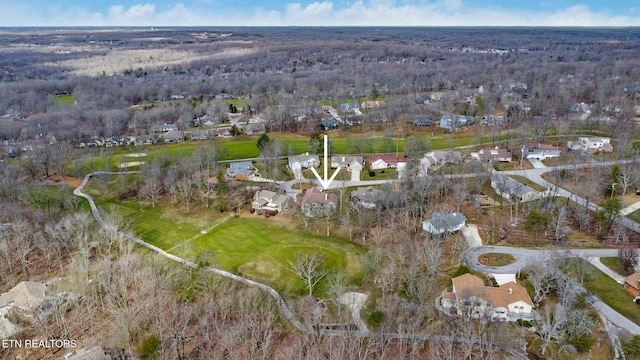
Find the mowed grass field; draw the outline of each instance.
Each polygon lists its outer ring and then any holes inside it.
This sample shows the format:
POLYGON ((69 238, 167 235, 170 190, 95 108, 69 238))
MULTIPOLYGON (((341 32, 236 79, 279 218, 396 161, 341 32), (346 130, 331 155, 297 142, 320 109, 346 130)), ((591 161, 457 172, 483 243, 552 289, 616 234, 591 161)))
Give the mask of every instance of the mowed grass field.
MULTIPOLYGON (((219 147, 219 160, 229 160, 255 158, 260 156, 256 143, 259 136, 241 136, 231 139, 219 139, 196 142, 187 142, 175 144, 161 144, 157 145, 103 148, 97 149, 95 155, 87 158, 76 166, 87 172, 108 169, 112 171, 118 171, 117 165, 123 162, 136 160, 150 162, 159 157, 163 157, 173 162, 192 155, 200 146, 212 146, 213 142, 219 147), (137 160, 126 156, 131 153, 144 153, 148 155, 137 160)), ((407 139, 397 139, 385 140, 382 136, 374 137, 367 135, 356 135, 348 137, 338 131, 328 135, 333 145, 333 154, 359 154, 392 153, 399 152, 402 156, 406 145, 407 139)), ((491 141, 489 136, 440 134, 434 137, 425 133, 415 137, 420 141, 425 143, 432 149, 446 149, 464 146, 470 146, 475 143, 491 141)), ((309 151, 309 137, 290 133, 268 133, 270 139, 284 143, 282 157, 291 154, 299 154, 309 151)))
MULTIPOLYGON (((96 199, 98 207, 104 212, 115 213, 124 220, 135 234, 144 240, 171 253, 199 263, 209 264, 228 271, 268 284, 285 293, 303 294, 306 290, 304 284, 293 271, 290 262, 295 261, 296 254, 319 253, 325 260, 323 269, 327 274, 338 273, 344 275, 348 283, 358 285, 363 277, 366 248, 336 237, 310 235, 301 229, 295 229, 296 220, 275 217, 267 219, 256 215, 237 216, 233 213, 224 213, 198 206, 188 213, 184 212, 182 207, 173 208, 168 204, 162 203, 153 207, 136 199, 121 201, 113 199, 96 199)), ((326 281, 321 281, 318 285, 316 293, 326 292, 326 281)))
MULTIPOLYGON (((363 274, 363 261, 367 250, 363 247, 338 238, 306 234, 304 231, 297 231, 274 220, 255 216, 234 217, 222 222, 207 233, 192 240, 191 249, 196 254, 206 254, 215 259, 219 267, 259 281, 269 283, 276 288, 286 292, 305 293, 304 285, 293 271, 290 263, 295 261, 296 254, 312 254, 317 253, 325 259, 323 272, 339 272, 346 276, 348 283, 358 284, 363 274)), ((323 293, 324 287, 321 282, 318 291, 323 293)))

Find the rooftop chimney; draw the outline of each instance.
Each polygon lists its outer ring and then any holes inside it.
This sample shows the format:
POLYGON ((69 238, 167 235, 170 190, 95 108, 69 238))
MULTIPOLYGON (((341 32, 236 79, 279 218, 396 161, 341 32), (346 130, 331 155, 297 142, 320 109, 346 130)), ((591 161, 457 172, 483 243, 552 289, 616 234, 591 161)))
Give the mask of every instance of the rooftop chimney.
POLYGON ((513 291, 512 288, 508 288, 508 293, 511 294, 512 294, 513 291))

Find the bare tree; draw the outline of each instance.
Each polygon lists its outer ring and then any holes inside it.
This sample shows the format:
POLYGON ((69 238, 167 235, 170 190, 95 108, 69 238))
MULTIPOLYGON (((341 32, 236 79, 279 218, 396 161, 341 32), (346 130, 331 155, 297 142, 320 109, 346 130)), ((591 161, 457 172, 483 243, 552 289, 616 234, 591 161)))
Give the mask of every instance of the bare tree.
POLYGON ((633 268, 637 265, 638 261, 638 249, 628 246, 623 246, 618 249, 618 260, 623 267, 625 272, 626 272, 633 268))
POLYGON ((151 202, 152 207, 155 207, 155 205, 159 199, 162 191, 162 183, 157 175, 153 174, 147 178, 144 184, 139 191, 139 197, 144 200, 147 200, 151 202))
POLYGON ((556 270, 549 261, 538 266, 530 267, 527 271, 528 278, 534 288, 534 292, 533 303, 537 306, 552 292, 556 289, 557 285, 556 280, 556 270))
POLYGON ((323 265, 327 258, 316 252, 312 254, 307 253, 303 255, 300 253, 295 254, 295 261, 290 261, 289 263, 294 271, 305 284, 309 291, 309 296, 312 296, 313 289, 326 274, 323 269, 323 265))

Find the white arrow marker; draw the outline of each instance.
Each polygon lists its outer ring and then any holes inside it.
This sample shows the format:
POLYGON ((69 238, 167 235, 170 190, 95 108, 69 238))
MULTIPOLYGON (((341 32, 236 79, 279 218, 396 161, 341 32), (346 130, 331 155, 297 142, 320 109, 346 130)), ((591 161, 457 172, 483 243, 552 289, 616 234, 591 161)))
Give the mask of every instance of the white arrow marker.
POLYGON ((329 179, 327 179, 328 173, 328 164, 330 160, 328 157, 328 136, 324 134, 324 181, 313 166, 310 168, 316 177, 319 181, 323 188, 323 190, 327 190, 332 181, 333 181, 340 170, 340 165, 336 170, 329 179))

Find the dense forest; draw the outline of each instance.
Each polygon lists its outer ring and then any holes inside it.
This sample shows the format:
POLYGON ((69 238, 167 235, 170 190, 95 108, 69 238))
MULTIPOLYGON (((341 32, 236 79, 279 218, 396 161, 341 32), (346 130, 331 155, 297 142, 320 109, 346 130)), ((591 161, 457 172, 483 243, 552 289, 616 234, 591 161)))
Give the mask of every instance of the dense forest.
MULTIPOLYGON (((431 150, 477 149, 488 144, 511 151, 522 169, 522 144, 548 139, 558 146, 583 134, 611 137, 616 149, 605 160, 635 160, 638 136, 636 119, 640 114, 640 32, 635 28, 226 28, 44 28, 0 29, 0 293, 26 280, 46 282, 51 297, 46 307, 29 316, 16 311, 3 312, 5 320, 21 329, 7 339, 75 339, 83 349, 101 348, 101 358, 183 359, 400 358, 466 359, 537 358, 610 358, 623 347, 629 357, 640 352, 637 339, 623 333, 611 335, 585 297, 574 290, 565 273, 589 273, 578 258, 561 263, 547 258, 521 274, 541 315, 536 321, 507 324, 447 316, 434 304, 452 278, 471 271, 460 259, 467 245, 459 233, 442 238, 424 237, 420 223, 436 212, 461 212, 482 226, 481 234, 489 244, 563 248, 575 243, 619 247, 630 252, 639 235, 616 222, 622 200, 640 185, 640 172, 632 162, 605 167, 583 165, 599 157, 569 152, 566 161, 584 167, 554 172, 546 180, 570 188, 603 208, 598 212, 555 196, 535 202, 506 204, 500 196, 486 209, 475 202, 490 186, 497 164, 484 165, 463 154, 464 161, 448 163, 438 172, 420 175, 420 159, 431 150), (378 186, 389 195, 368 210, 352 205, 345 188, 335 192, 342 204, 333 216, 316 220, 304 217, 298 200, 286 214, 259 216, 250 208, 257 187, 225 178, 229 160, 252 159, 263 176, 280 182, 294 177, 284 158, 301 152, 322 153, 319 134, 330 134, 334 151, 366 156, 376 153, 394 154, 408 161, 406 181, 378 186), (288 232, 310 239, 331 238, 345 258, 291 256, 281 271, 303 280, 296 286, 255 276, 282 294, 280 300, 257 287, 216 275, 207 269, 220 267, 244 276, 250 271, 206 249, 197 254, 173 245, 163 249, 193 261, 194 266, 183 266, 133 244, 132 235, 160 245, 161 231, 181 231, 193 240, 221 223, 247 227, 245 231, 288 232), (355 332, 340 296, 353 290, 371 294, 362 314, 369 333, 355 332), (91 172, 86 191, 97 200, 105 223, 96 222, 87 203, 72 191, 91 172), (127 154, 150 156, 129 173, 110 174, 127 154), (157 229, 144 228, 132 213, 147 213, 145 220, 171 223, 157 229), (286 302, 304 330, 283 316, 281 300, 286 302), (445 118, 464 119, 469 125, 438 126, 445 118), (202 227, 193 232, 178 220, 185 218, 202 227), (319 271, 324 265, 351 271, 319 271), (175 139, 164 136, 173 130, 180 135, 175 139), (359 104, 357 112, 344 105, 359 104)), ((1 347, 1 358, 56 359, 75 349, 45 348, 1 347)), ((366 170, 370 179, 391 179, 395 172, 366 170)), ((268 184, 256 186, 276 192, 278 187, 268 184)))

